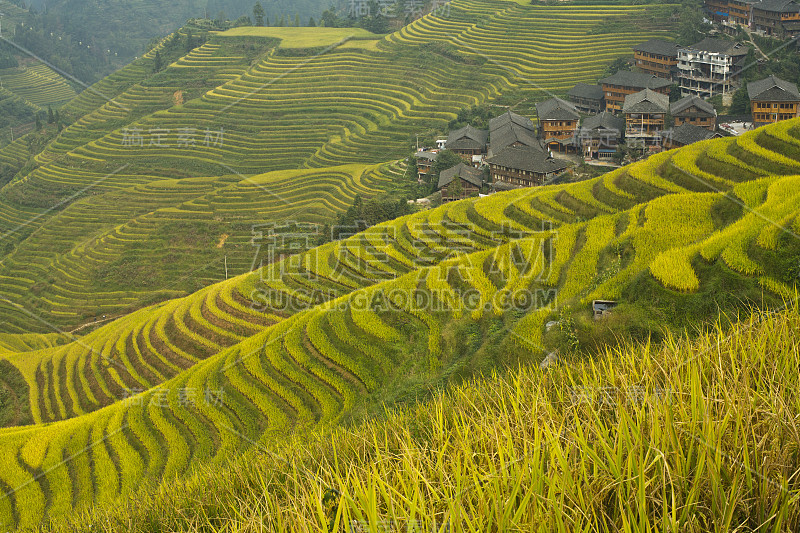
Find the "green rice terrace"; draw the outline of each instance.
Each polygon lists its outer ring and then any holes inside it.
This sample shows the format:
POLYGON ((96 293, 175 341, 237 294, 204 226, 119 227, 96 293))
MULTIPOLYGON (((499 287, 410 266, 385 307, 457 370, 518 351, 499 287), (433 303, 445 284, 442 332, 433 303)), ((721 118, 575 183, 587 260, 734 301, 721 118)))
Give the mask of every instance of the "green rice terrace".
POLYGON ((800 123, 791 120, 736 139, 709 141, 671 152, 586 182, 504 193, 477 200, 465 200, 382 224, 356 235, 280 261, 181 298, 141 309, 68 344, 31 343, 28 350, 3 355, 4 366, 24 384, 13 403, 25 418, 39 425, 4 430, 0 435, 2 487, 17 490, 0 503, 7 524, 36 525, 46 516, 57 517, 94 503, 109 503, 143 485, 176 477, 201 464, 220 464, 257 442, 267 445, 288 431, 319 430, 379 411, 382 402, 400 402, 439 384, 441 380, 522 361, 544 351, 546 321, 595 298, 614 298, 662 309, 661 320, 676 323, 723 308, 733 312, 745 300, 776 306, 796 293, 794 265, 799 255, 800 180, 795 174, 800 154, 800 123), (469 336, 468 347, 458 341, 458 331, 469 336))
POLYGON ((46 110, 48 106, 56 107, 73 99, 76 95, 75 90, 70 86, 65 78, 43 63, 36 63, 13 68, 0 69, 0 82, 2 82, 2 88, 22 99, 25 103, 33 106, 38 110, 46 110))
POLYGON ((797 434, 797 287, 800 265, 800 119, 663 153, 587 181, 520 190, 455 202, 380 224, 333 242, 292 254, 293 238, 305 224, 326 224, 361 198, 377 197, 398 184, 416 132, 443 131, 463 107, 494 102, 513 91, 532 102, 598 76, 609 61, 663 30, 647 13, 660 6, 533 6, 514 2, 453 1, 448 17, 427 16, 380 39, 334 31, 315 42, 298 28, 294 48, 279 39, 291 28, 249 29, 214 35, 187 54, 174 52, 180 33, 67 103, 62 112, 78 118, 43 147, 22 139, 0 150, 0 161, 16 168, 0 197, 0 527, 73 531, 340 531, 353 519, 375 526, 383 519, 449 523, 453 531, 583 531, 600 522, 609 530, 727 531, 733 523, 753 530, 770 519, 778 532, 800 526, 797 434), (634 412, 565 408, 568 387, 582 384, 671 388, 681 408, 639 406, 634 412), (553 349, 597 355, 544 373, 534 367, 553 349), (585 315, 593 299, 621 301, 611 318, 596 323, 585 315), (603 33, 600 26, 623 19, 632 23, 624 33, 603 33), (561 504, 565 518, 554 516, 550 501, 561 504), (157 50, 166 66, 152 73, 157 50), (717 334, 703 328, 718 320, 717 334))
MULTIPOLYGON (((223 262, 227 259, 229 274, 247 272, 252 264, 251 228, 302 198, 316 207, 297 211, 298 222, 315 222, 342 209, 350 196, 376 194, 389 188, 386 180, 404 171, 391 161, 408 156, 417 133, 443 131, 461 108, 493 101, 508 90, 542 100, 548 91, 562 92, 577 81, 596 79, 610 60, 627 52, 632 44, 665 33, 663 25, 653 23, 649 11, 660 6, 535 7, 511 3, 455 1, 447 18, 428 16, 378 41, 351 30, 322 35, 319 47, 308 47, 313 28, 295 28, 295 41, 306 48, 285 48, 276 36, 290 28, 269 28, 256 33, 239 30, 215 35, 183 57, 175 52, 174 39, 181 46, 185 36, 177 33, 136 62, 85 91, 61 110, 65 116, 81 117, 41 149, 22 139, 0 151, 0 161, 16 172, 0 193, 0 289, 5 296, 59 327, 74 328, 105 315, 118 315, 164 297, 188 293, 225 277, 223 262), (273 195, 254 187, 251 178, 278 180, 280 175, 265 173, 308 169, 314 178, 302 178, 306 186, 273 195), (356 181, 336 183, 348 190, 335 201, 326 200, 324 192, 345 165, 356 181), (632 21, 630 31, 603 34, 598 16, 632 21), (148 242, 163 239, 171 235, 174 254, 151 257, 148 242), (245 198, 233 199, 246 191, 262 195, 258 210, 245 198), (226 242, 219 248, 197 247, 197 238, 226 242), (166 68, 153 75, 155 53, 159 51, 166 68), (558 35, 544 29, 556 19, 562 27, 558 35), (191 275, 183 267, 189 263, 199 270, 191 275), (125 264, 135 274, 129 275, 118 266, 125 264), (596 53, 601 40, 604 53, 596 53)), ((8 332, 50 331, 48 327, 10 305, 0 303, 0 322, 8 332)))
MULTIPOLYGON (((66 79, 43 63, 24 61, 17 67, 0 68, 0 146, 3 150, 15 139, 19 139, 34 128, 37 114, 44 115, 76 97, 76 92, 66 79)), ((0 176, 0 184, 7 182, 5 175, 12 175, 19 167, 7 164, 5 156, 0 162, 0 171, 4 176, 0 176)), ((31 154, 24 154, 23 159, 29 158, 31 154)))

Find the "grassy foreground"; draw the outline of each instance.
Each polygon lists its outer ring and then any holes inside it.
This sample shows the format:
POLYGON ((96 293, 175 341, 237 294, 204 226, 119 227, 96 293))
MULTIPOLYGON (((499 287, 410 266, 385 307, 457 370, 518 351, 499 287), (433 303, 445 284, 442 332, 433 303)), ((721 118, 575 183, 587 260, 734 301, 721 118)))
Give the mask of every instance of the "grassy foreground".
POLYGON ((689 341, 671 338, 662 345, 628 346, 592 359, 574 359, 544 371, 531 367, 457 387, 429 402, 386 413, 385 419, 299 438, 269 452, 246 454, 228 467, 202 467, 184 482, 164 486, 154 494, 144 491, 123 502, 57 524, 52 531, 447 531, 797 531, 800 524, 800 409, 798 372, 800 316, 796 300, 786 310, 771 314, 756 312, 729 331, 718 328, 689 341))

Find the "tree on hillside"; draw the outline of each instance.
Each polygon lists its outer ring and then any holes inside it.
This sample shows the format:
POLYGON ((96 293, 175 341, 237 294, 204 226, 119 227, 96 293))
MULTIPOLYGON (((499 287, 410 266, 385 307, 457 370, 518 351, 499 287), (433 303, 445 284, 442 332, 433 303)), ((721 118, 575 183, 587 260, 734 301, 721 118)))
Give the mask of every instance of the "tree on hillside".
POLYGON ((364 230, 375 225, 410 213, 410 208, 405 199, 399 199, 389 196, 374 198, 365 201, 357 194, 352 205, 345 213, 338 215, 336 224, 324 232, 325 238, 329 235, 335 240, 364 230))
POLYGON ((626 71, 630 69, 631 56, 624 56, 616 59, 611 62, 606 68, 605 72, 605 76, 610 76, 620 71, 626 71))
POLYGON ((158 51, 157 49, 154 56, 153 67, 153 72, 156 73, 161 71, 163 67, 163 64, 159 49, 158 51))
POLYGON ((384 14, 380 4, 373 0, 372 0, 368 2, 368 15, 360 17, 358 21, 358 26, 373 33, 380 34, 388 33, 389 27, 387 18, 384 14))
POLYGON ((299 13, 296 13, 295 18, 294 25, 295 27, 299 27, 301 26, 300 21, 299 13))
POLYGON ((188 30, 186 34, 185 41, 185 52, 188 53, 192 51, 194 47, 194 37, 191 31, 192 30, 188 30))
POLYGON ((428 181, 430 185, 430 193, 437 191, 438 183, 440 173, 457 165, 463 161, 458 154, 450 150, 443 150, 438 154, 436 159, 431 167, 431 169, 427 176, 428 181))
POLYGON ((463 193, 463 186, 460 178, 457 177, 448 185, 447 190, 447 195, 451 198, 460 198, 463 193))
POLYGON ((680 100, 682 97, 679 85, 677 84, 672 84, 669 89, 669 101, 674 102, 680 100))
POLYGON ((316 27, 316 23, 314 18, 312 17, 310 17, 308 24, 309 27, 316 27))
POLYGON ((684 6, 681 15, 681 22, 678 29, 678 34, 676 40, 678 44, 688 46, 696 43, 708 36, 713 27, 711 24, 706 23, 703 14, 702 9, 699 4, 690 7, 684 6))
POLYGON ((263 8, 260 2, 257 2, 253 9, 253 18, 255 22, 255 26, 262 27, 265 25, 265 13, 263 8))
POLYGON ((755 49, 752 47, 748 47, 748 52, 743 63, 744 66, 742 72, 742 85, 746 85, 746 82, 753 81, 761 78, 760 67, 758 64, 755 53, 755 49))
POLYGON ((0 50, 0 68, 11 68, 18 67, 19 65, 18 61, 10 51, 6 50, 0 50))
POLYGON ((745 84, 734 93, 729 113, 735 115, 745 115, 750 113, 750 101, 745 84))
POLYGON ((51 106, 49 104, 48 107, 48 124, 53 124, 55 121, 53 111, 51 106))
POLYGON ((479 129, 488 129, 490 120, 499 114, 498 108, 487 105, 481 105, 468 108, 462 108, 458 113, 457 118, 450 122, 448 127, 451 131, 458 129, 467 125, 471 125, 479 129))
POLYGON ((321 22, 320 26, 329 27, 340 27, 344 25, 341 19, 336 14, 335 8, 331 7, 322 13, 321 22))
POLYGON ((252 21, 248 15, 244 15, 240 17, 234 22, 234 27, 251 26, 253 25, 252 21))

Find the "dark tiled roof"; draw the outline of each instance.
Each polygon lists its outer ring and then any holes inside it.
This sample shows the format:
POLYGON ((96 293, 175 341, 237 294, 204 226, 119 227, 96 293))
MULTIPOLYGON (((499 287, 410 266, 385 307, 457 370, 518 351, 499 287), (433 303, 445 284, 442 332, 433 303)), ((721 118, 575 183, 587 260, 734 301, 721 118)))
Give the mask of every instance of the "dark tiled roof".
POLYGON ((674 142, 685 146, 697 142, 713 138, 721 137, 720 135, 705 128, 691 124, 683 124, 664 134, 674 142))
POLYGON ((533 133, 535 132, 535 128, 531 120, 525 117, 509 111, 501 115, 490 120, 489 129, 492 133, 498 129, 512 125, 516 125, 529 130, 533 133))
POLYGON ((562 171, 569 166, 568 162, 562 160, 551 158, 547 154, 540 150, 533 149, 526 147, 508 147, 486 161, 491 165, 496 165, 517 170, 523 170, 543 174, 562 171))
POLYGON ((715 38, 706 38, 701 41, 693 45, 681 48, 681 50, 703 51, 705 52, 722 54, 732 56, 739 56, 748 54, 748 47, 741 43, 715 38))
POLYGON ((496 153, 505 148, 516 143, 520 143, 524 145, 541 149, 540 143, 536 136, 535 128, 532 121, 525 117, 509 111, 500 116, 490 120, 490 144, 492 152, 496 153))
POLYGON ((445 148, 453 150, 471 150, 473 149, 484 150, 486 146, 488 138, 488 131, 484 130, 479 130, 470 125, 468 125, 460 129, 450 133, 445 148))
POLYGON ((671 86, 672 82, 669 80, 644 73, 629 71, 625 71, 621 70, 611 76, 600 80, 600 83, 611 85, 616 85, 644 89, 660 89, 671 86))
POLYGON ((438 154, 433 152, 427 151, 420 151, 415 154, 416 159, 425 159, 429 161, 433 161, 437 158, 438 154))
POLYGON ((692 107, 696 107, 700 113, 698 114, 704 114, 708 116, 716 116, 716 111, 713 105, 699 97, 695 95, 690 95, 670 104, 670 112, 673 116, 678 115, 682 112, 692 107))
POLYGON ((536 104, 537 114, 540 121, 545 120, 578 120, 580 115, 574 105, 557 97, 554 97, 536 104))
POLYGON ((450 184, 457 177, 479 187, 482 185, 482 172, 479 170, 467 165, 462 162, 451 168, 440 172, 438 186, 440 189, 450 184))
POLYGON ((793 0, 764 0, 753 5, 753 9, 758 9, 763 11, 776 12, 796 12, 800 6, 793 0))
POLYGON ((540 141, 529 129, 521 127, 515 124, 499 128, 493 131, 490 140, 491 153, 495 154, 509 146, 519 143, 532 148, 542 150, 540 141))
POLYGON ((673 57, 677 58, 679 46, 673 42, 666 41, 659 39, 652 39, 633 47, 633 50, 647 53, 673 57))
POLYGON ((764 79, 748 83, 747 90, 750 100, 759 101, 800 101, 800 94, 795 84, 781 79, 772 75, 764 79))
POLYGON ((622 117, 618 117, 608 112, 604 112, 591 116, 584 119, 581 126, 581 130, 615 130, 621 132, 625 130, 625 119, 622 117))
POLYGON ((649 89, 645 89, 634 94, 626 95, 623 106, 623 113, 667 113, 669 109, 669 100, 668 96, 655 92, 649 89))
POLYGON ((582 83, 577 83, 568 93, 568 97, 572 97, 589 99, 600 100, 604 97, 604 94, 601 86, 582 83))

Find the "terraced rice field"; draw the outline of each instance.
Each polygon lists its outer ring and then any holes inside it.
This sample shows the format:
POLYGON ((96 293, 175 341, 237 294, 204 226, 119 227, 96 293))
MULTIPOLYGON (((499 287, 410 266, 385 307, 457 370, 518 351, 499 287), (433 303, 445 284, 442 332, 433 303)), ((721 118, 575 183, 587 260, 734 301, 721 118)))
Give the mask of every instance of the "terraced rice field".
MULTIPOLYGON (((82 92, 63 107, 62 111, 66 114, 77 118, 86 115, 108 103, 120 110, 126 111, 127 104, 113 105, 113 100, 135 85, 143 82, 153 74, 154 58, 156 51, 164 51, 164 40, 156 46, 141 57, 114 73, 104 78, 82 92)), ((126 118, 123 113, 119 118, 126 118)))
MULTIPOLYGON (((4 260, 8 272, 25 270, 26 274, 0 277, 5 303, 33 330, 41 329, 42 324, 34 314, 42 311, 52 317, 53 323, 66 325, 98 319, 103 315, 117 315, 132 310, 140 299, 152 298, 155 292, 160 299, 186 294, 171 280, 187 279, 197 289, 225 277, 227 269, 229 276, 251 271, 258 250, 252 241, 259 227, 269 223, 293 220, 322 224, 351 205, 357 195, 368 198, 383 190, 392 179, 395 171, 391 165, 355 165, 318 170, 280 171, 249 177, 233 175, 210 178, 147 181, 135 186, 126 186, 131 175, 112 176, 102 184, 108 193, 88 197, 72 204, 53 217, 53 221, 38 230, 4 260), (91 234, 92 238, 75 247, 71 243, 72 235, 91 234), (151 267, 132 269, 128 265, 147 262, 151 267), (115 289, 122 284, 133 289, 125 293, 115 289), (157 279, 151 270, 157 267, 162 271, 157 279), (26 304, 27 313, 17 307, 26 304)), ((83 176, 64 171, 46 178, 54 180, 79 179, 83 176)))
POLYGON ((0 528, 31 527, 94 504, 110 504, 140 487, 187 474, 198 464, 220 464, 256 443, 269 447, 294 430, 322 428, 380 410, 384 401, 402 399, 407 390, 424 390, 460 367, 453 327, 462 319, 501 330, 523 351, 541 352, 545 324, 565 305, 584 305, 594 298, 623 298, 636 283, 686 298, 708 291, 712 269, 743 286, 760 286, 773 301, 796 294, 779 258, 800 231, 800 119, 756 130, 741 137, 701 142, 581 183, 516 191, 457 202, 379 225, 345 239, 297 254, 269 229, 286 221, 324 223, 348 208, 357 195, 372 197, 399 179, 405 168, 392 160, 407 153, 412 133, 446 124, 462 106, 489 101, 505 90, 563 89, 566 79, 553 74, 545 45, 570 36, 576 64, 591 73, 603 68, 588 52, 601 39, 623 49, 659 30, 612 35, 593 32, 587 13, 636 17, 648 7, 551 7, 455 0, 447 17, 429 16, 377 42, 375 48, 341 47, 316 55, 265 46, 262 56, 247 55, 251 43, 274 43, 273 36, 218 35, 152 78, 146 73, 152 54, 97 85, 96 93, 79 95, 67 108, 85 115, 31 160, 24 140, 0 151, 0 160, 26 169, 0 191, 0 325, 0 363, 14 366, 26 384, 33 427, 0 429, 0 528), (178 143, 185 131, 224 133, 224 142, 178 143), (557 18, 566 32, 555 36, 542 30, 557 18), (60 335, 33 335, 52 326, 63 329, 60 335), (180 93, 191 79, 203 88, 180 93), (162 142, 150 144, 154 130, 162 142))
POLYGON ((37 63, 14 68, 0 69, 0 78, 3 88, 18 96, 26 102, 36 107, 37 110, 47 109, 48 106, 57 107, 75 98, 76 92, 62 76, 43 63, 37 63))
POLYGON ((364 411, 398 379, 435 374, 453 365, 453 348, 445 332, 460 317, 501 321, 522 348, 539 350, 545 322, 555 313, 553 306, 619 297, 634 280, 646 275, 666 289, 687 294, 704 289, 704 274, 711 265, 758 284, 778 298, 795 292, 766 259, 800 231, 800 180, 791 171, 791 145, 800 146, 800 120, 753 131, 742 138, 709 141, 663 155, 586 182, 518 191, 454 203, 373 227, 365 232, 280 261, 181 298, 134 312, 72 343, 7 357, 27 379, 34 419, 52 425, 0 431, 0 454, 5 462, 0 477, 3 490, 19 489, 0 503, 5 524, 35 525, 46 514, 57 516, 93 502, 107 502, 141 484, 181 474, 200 462, 224 462, 230 454, 259 442, 268 443, 293 429, 326 426, 364 411), (719 152, 745 154, 749 167, 765 172, 748 180, 728 172, 738 155, 719 165, 708 155, 719 152), (610 252, 626 247, 626 258, 610 270, 603 264, 610 252), (719 220, 720 206, 732 204, 743 208, 723 222, 719 220), (61 462, 77 452, 76 461, 61 462), (46 475, 31 483, 37 471, 46 475))
POLYGON ((327 28, 323 27, 311 28, 276 27, 260 27, 246 26, 231 29, 221 33, 220 35, 227 38, 234 37, 256 37, 280 39, 280 48, 323 48, 339 44, 344 41, 354 40, 358 46, 358 41, 375 41, 379 39, 377 35, 361 28, 327 28))
MULTIPOLYGON (((152 71, 155 49, 165 51, 170 38, 136 62, 85 91, 64 107, 63 113, 77 119, 43 150, 27 149, 22 141, 0 151, 0 160, 20 171, 11 184, 0 190, 0 234, 3 238, 0 291, 54 325, 76 327, 98 316, 148 305, 138 281, 145 269, 156 269, 164 297, 189 292, 225 277, 218 265, 197 276, 177 273, 170 258, 135 257, 150 245, 151 228, 166 228, 182 242, 197 241, 197 232, 229 236, 221 251, 203 249, 187 260, 200 266, 228 253, 238 268, 246 263, 233 246, 250 238, 250 215, 243 215, 237 227, 201 227, 200 221, 218 208, 225 222, 238 219, 237 207, 216 206, 205 197, 213 190, 223 197, 232 182, 281 170, 317 169, 324 174, 344 165, 375 165, 406 157, 418 132, 441 132, 462 107, 488 102, 510 88, 546 97, 544 90, 560 92, 573 82, 598 77, 609 59, 627 52, 631 45, 668 31, 643 24, 621 34, 604 34, 591 16, 645 18, 650 6, 541 7, 516 3, 454 0, 449 13, 430 15, 395 34, 367 41, 359 32, 338 46, 341 30, 320 32, 301 28, 239 29, 216 35, 154 76, 152 71), (138 190, 173 180, 187 181, 171 206, 140 200, 138 190), (126 262, 135 274, 113 285, 104 273, 126 262), (98 251, 120 226, 126 236, 123 245, 98 251), (97 280, 107 279, 108 291, 91 295, 97 280), (549 20, 559 20, 560 35, 545 30, 549 20), (596 55, 599 42, 607 52, 596 55), (39 282, 41 270, 51 273, 39 282), (19 270, 37 272, 20 277, 19 270), (569 53, 560 43, 569 42, 569 53)), ((0 303, 0 317, 9 323, 8 331, 47 331, 46 325, 0 303)), ((344 206, 327 199, 321 183, 318 205, 297 215, 301 221, 318 221, 344 206)), ((311 183, 305 193, 314 195, 311 183)))

